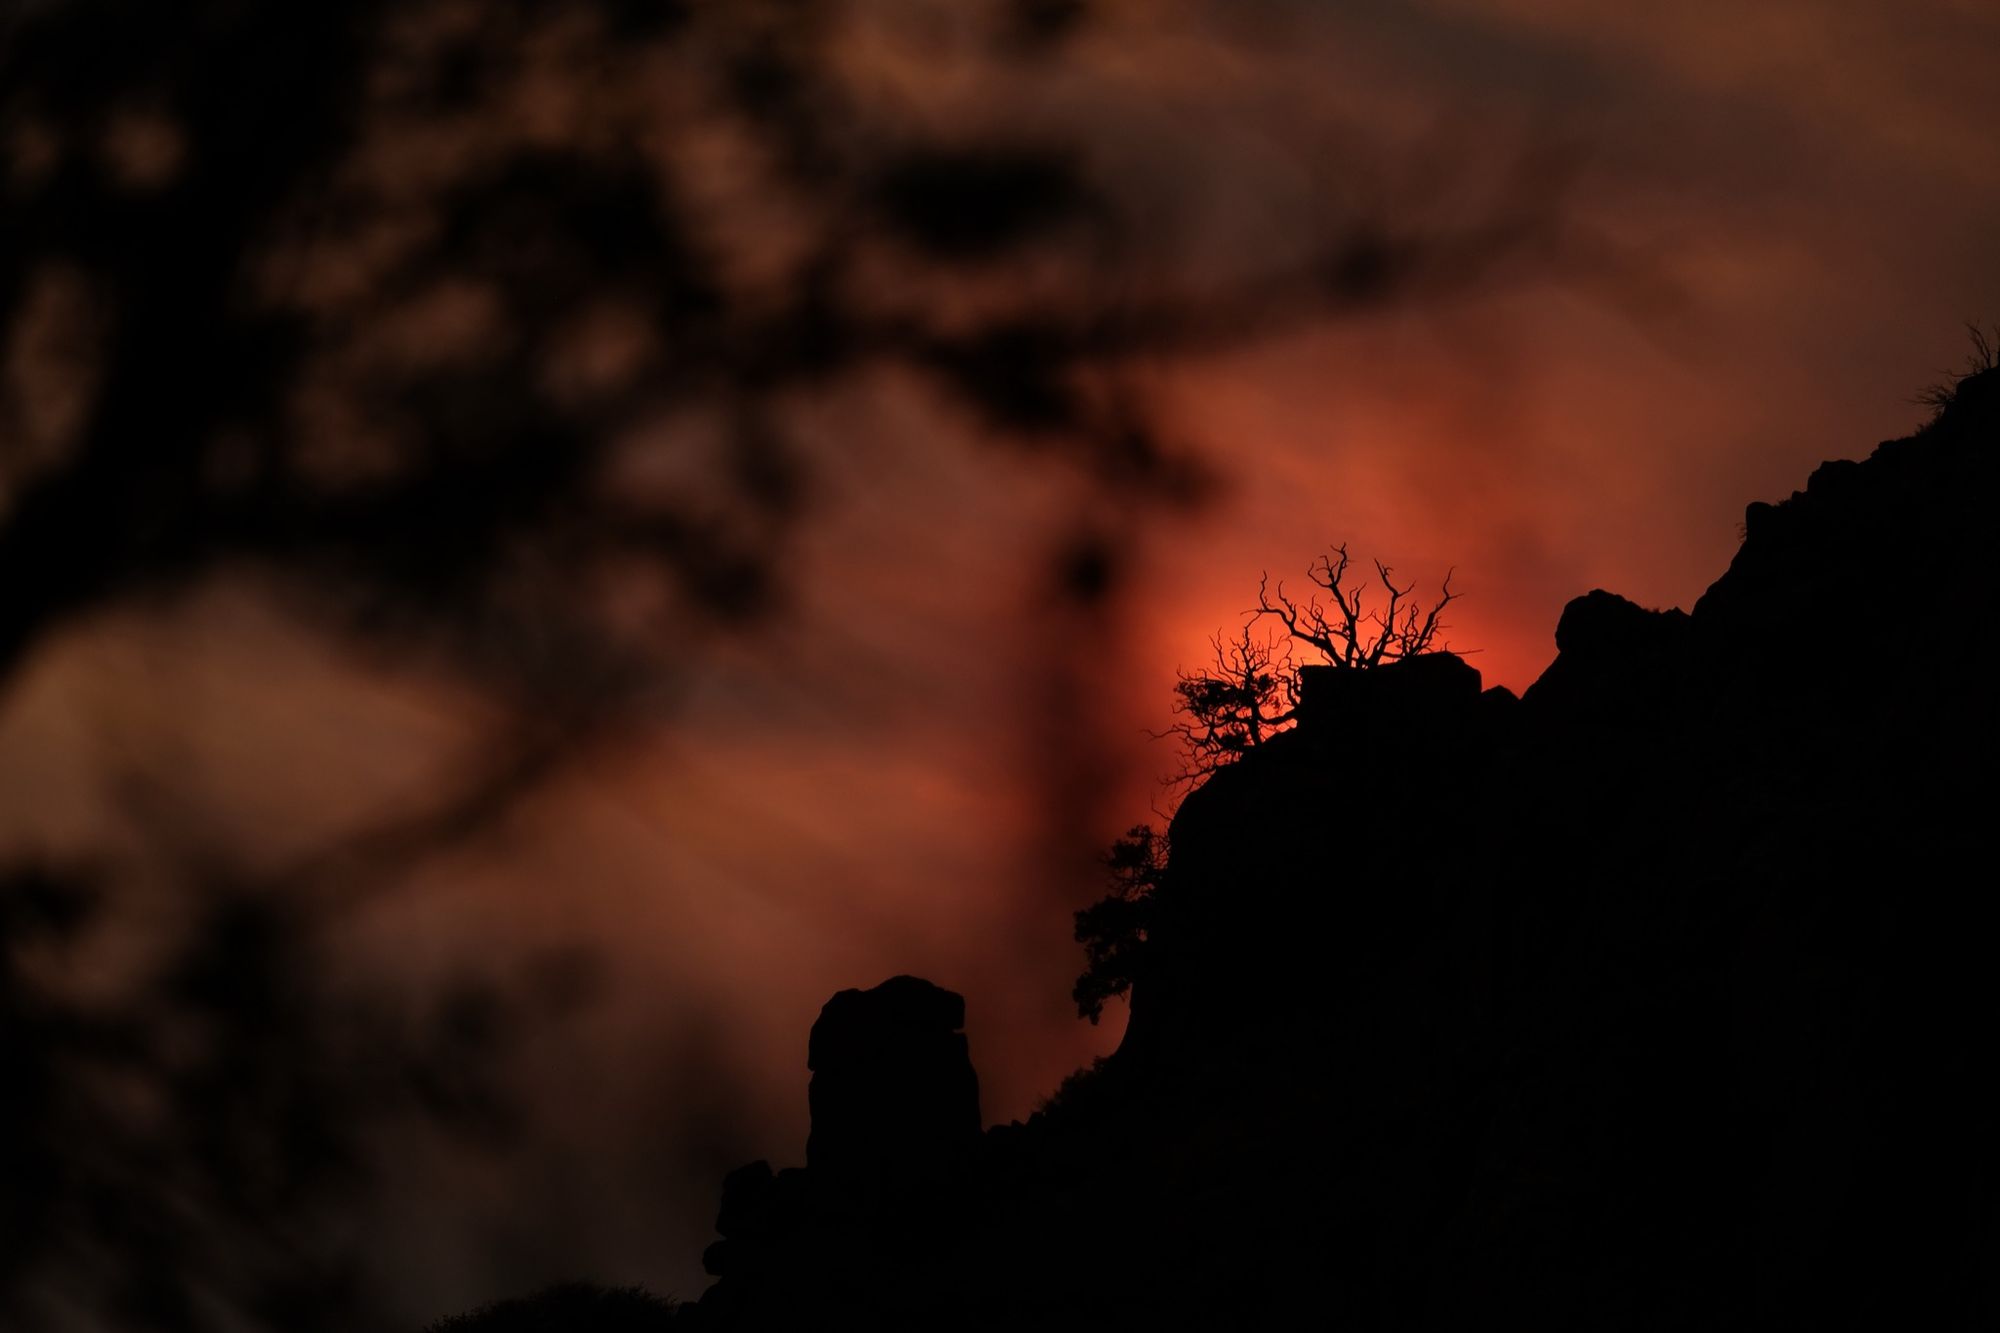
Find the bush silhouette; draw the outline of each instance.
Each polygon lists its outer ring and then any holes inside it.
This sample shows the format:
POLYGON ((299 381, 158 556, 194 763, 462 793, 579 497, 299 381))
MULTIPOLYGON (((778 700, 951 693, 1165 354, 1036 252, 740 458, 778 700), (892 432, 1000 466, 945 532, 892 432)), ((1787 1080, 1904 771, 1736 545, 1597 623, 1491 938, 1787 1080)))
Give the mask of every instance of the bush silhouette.
POLYGON ((1933 419, 1941 417, 1957 398, 1960 388, 1966 381, 2000 368, 2000 325, 1990 332, 1973 322, 1966 325, 1972 348, 1962 369, 1943 372, 1941 379, 1919 393, 1914 401, 1933 410, 1933 419))
POLYGON ((1167 835, 1146 824, 1132 827, 1111 849, 1104 860, 1114 887, 1110 894, 1075 914, 1075 940, 1085 948, 1087 965, 1072 990, 1080 1015, 1096 1025, 1108 1000, 1128 994, 1140 971, 1156 892, 1169 862, 1167 835))

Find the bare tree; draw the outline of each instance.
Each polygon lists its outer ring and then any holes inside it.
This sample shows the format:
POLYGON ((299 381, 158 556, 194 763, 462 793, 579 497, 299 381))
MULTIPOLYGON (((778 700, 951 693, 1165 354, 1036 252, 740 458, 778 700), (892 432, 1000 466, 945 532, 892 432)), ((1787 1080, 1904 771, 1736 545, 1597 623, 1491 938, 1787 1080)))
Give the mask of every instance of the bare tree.
POLYGON ((1345 542, 1324 553, 1307 571, 1312 582, 1331 600, 1330 606, 1314 593, 1302 603, 1288 597, 1281 582, 1273 590, 1267 574, 1260 582, 1258 605, 1250 612, 1252 619, 1275 616, 1291 638, 1315 648, 1328 665, 1346 669, 1370 668, 1449 647, 1441 639, 1444 609, 1459 596, 1451 588, 1452 572, 1443 579, 1438 599, 1427 607, 1409 599, 1416 585, 1397 586, 1390 567, 1377 560, 1372 563, 1387 601, 1377 609, 1367 607, 1369 583, 1364 581, 1349 582, 1350 556, 1345 542))

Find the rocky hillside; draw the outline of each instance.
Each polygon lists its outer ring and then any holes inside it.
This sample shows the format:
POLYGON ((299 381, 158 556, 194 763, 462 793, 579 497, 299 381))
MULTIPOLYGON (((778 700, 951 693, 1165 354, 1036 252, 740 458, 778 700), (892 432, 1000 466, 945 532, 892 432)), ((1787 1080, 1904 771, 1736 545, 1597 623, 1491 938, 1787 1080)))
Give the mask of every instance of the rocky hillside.
MULTIPOLYGON (((1028 1123, 978 1133, 958 999, 907 977, 833 1000, 813 1033, 813 1139, 807 1167, 773 1173, 760 1163, 730 1177, 709 1265, 721 1278, 698 1304, 651 1311, 661 1328, 1327 1328, 2000 1328, 2000 1178, 1988 1081, 2000 1004, 2000 897, 1991 886, 1996 461, 2000 451, 2000 372, 1966 379, 1933 424, 1859 462, 1826 463, 1788 500, 1750 505, 1738 557, 1690 612, 1647 610, 1601 590, 1574 600, 1555 629, 1560 656, 1523 697, 1481 688, 1476 670, 1444 654, 1369 672, 1314 672, 1296 729, 1214 776, 1180 807, 1124 1046, 1028 1123)), ((588 1321, 529 1324, 525 1305, 459 1327, 594 1327, 588 1321)))

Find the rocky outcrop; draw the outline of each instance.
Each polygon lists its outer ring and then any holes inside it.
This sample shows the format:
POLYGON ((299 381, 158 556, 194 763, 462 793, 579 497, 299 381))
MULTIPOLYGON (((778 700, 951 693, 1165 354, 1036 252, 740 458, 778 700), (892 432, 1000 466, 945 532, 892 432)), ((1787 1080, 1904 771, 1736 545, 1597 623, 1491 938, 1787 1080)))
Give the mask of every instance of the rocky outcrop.
POLYGON ((806 1167, 775 1171, 760 1160, 727 1176, 716 1226, 721 1238, 703 1254, 706 1271, 720 1279, 686 1316, 718 1328, 885 1328, 937 1326, 941 1277, 964 1272, 973 1168, 982 1143, 977 1078, 967 1050, 963 997, 915 977, 899 975, 869 990, 842 990, 827 1002, 811 1032, 808 1048, 811 1120, 806 1167))
POLYGON ((1448 652, 1435 652, 1393 662, 1370 670, 1308 664, 1299 669, 1300 696, 1296 712, 1301 725, 1314 727, 1380 723, 1392 726, 1420 725, 1481 694, 1481 674, 1461 658, 1448 652))
POLYGON ((1310 672, 1298 727, 1214 775, 1179 807, 1124 1045, 1027 1123, 981 1134, 959 998, 909 977, 830 1000, 811 1036, 813 1131, 805 1169, 746 1168, 729 1177, 710 1267, 723 1279, 680 1318, 695 1329, 1336 1327, 1353 1330, 1697 1328, 1979 1328, 2000 1326, 2000 1167, 1986 1067, 2000 996, 2000 902, 1983 884, 1994 817, 1984 770, 1998 740, 1992 507, 2000 490, 2000 373, 1972 378, 1935 424, 1858 462, 1826 464, 1789 500, 1751 508, 1737 558, 1691 612, 1647 610, 1598 590, 1564 609, 1552 667, 1518 701, 1444 654, 1365 672, 1310 672))
POLYGON ((824 1178, 851 1182, 858 1188, 909 1189, 950 1176, 976 1146, 981 1129, 977 1077, 969 1057, 961 996, 914 977, 899 975, 869 990, 842 990, 826 1003, 811 1032, 808 1059, 812 1129, 807 1148, 807 1165, 824 1178))

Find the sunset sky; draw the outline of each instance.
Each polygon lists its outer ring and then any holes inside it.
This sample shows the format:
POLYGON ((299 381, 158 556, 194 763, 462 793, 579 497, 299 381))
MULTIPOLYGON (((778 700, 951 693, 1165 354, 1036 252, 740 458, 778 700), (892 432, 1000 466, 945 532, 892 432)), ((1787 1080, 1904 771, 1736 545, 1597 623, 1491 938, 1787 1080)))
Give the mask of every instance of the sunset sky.
MULTIPOLYGON (((807 1029, 830 993, 909 971, 964 993, 988 1122, 1026 1116, 1066 1073, 1117 1044, 1122 1006, 1096 1028, 1074 1018, 1070 914, 1099 892, 1088 853, 1171 805, 1170 686, 1253 601, 1261 573, 1295 580, 1331 541, 1388 562, 1426 592, 1455 570, 1448 637, 1493 683, 1523 690, 1552 659, 1555 620, 1570 597, 1604 586, 1649 606, 1690 606, 1732 558, 1745 503, 1789 494, 1822 458, 1858 457, 1922 419, 1911 397, 1965 356, 1965 321, 2000 317, 2000 9, 1980 0, 1780 0, 1613 7, 1581 0, 1427 0, 1426 4, 1105 0, 1045 63, 996 66, 955 4, 856 3, 845 53, 853 78, 912 117, 1049 127, 1069 135, 1130 214, 1164 219, 1147 261, 1176 282, 1221 282, 1312 229, 1329 195, 1444 224, 1523 189, 1554 219, 1545 251, 1501 259, 1473 283, 1134 368, 1132 381, 1219 479, 1211 499, 1191 511, 1115 512, 1069 467, 993 442, 891 372, 796 406, 792 423, 810 447, 814 505, 783 562, 793 586, 773 617, 705 640, 656 707, 558 773, 490 831, 422 866, 352 923, 355 967, 429 977, 577 945, 605 960, 597 1002, 535 1034, 519 1058, 540 1118, 506 1157, 413 1160, 381 1203, 386 1281, 419 1313, 579 1274, 694 1295, 720 1173, 741 1160, 803 1161, 807 1029), (1080 523, 1112 532, 1130 566, 1114 597, 1084 612, 1050 593, 1047 555, 1080 523)), ((247 864, 276 864, 427 789, 492 706, 435 674, 362 653, 290 613, 282 593, 248 575, 216 578, 167 603, 111 608, 50 638, 0 696, 0 843, 145 867, 159 852, 134 784, 247 864)))

